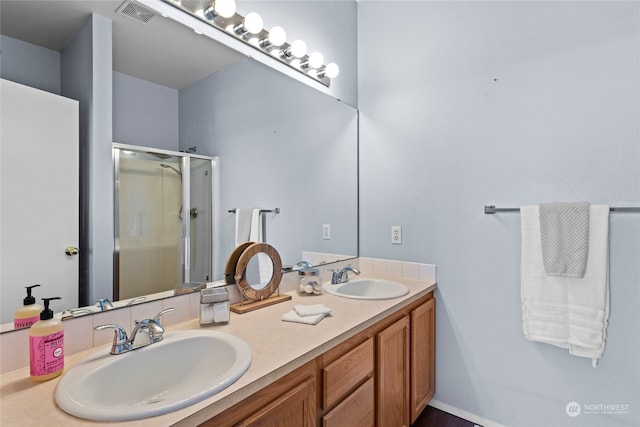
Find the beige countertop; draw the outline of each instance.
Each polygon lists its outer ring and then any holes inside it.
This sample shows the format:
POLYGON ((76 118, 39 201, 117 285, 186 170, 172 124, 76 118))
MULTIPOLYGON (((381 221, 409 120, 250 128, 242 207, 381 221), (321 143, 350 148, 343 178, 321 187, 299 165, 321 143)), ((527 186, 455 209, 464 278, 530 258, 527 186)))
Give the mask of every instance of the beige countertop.
MULTIPOLYGON (((226 332, 243 339, 251 346, 253 359, 249 370, 236 382, 216 395, 178 411, 147 419, 116 423, 121 426, 195 426, 207 420, 261 389, 392 313, 434 290, 436 285, 429 282, 392 278, 410 287, 410 293, 404 297, 388 300, 367 301, 343 298, 327 294, 310 297, 301 297, 294 293, 292 300, 241 315, 232 313, 230 324, 201 328, 226 332), (307 325, 282 321, 281 316, 296 304, 324 304, 332 309, 332 314, 316 325, 307 325)), ((113 424, 85 420, 68 415, 56 407, 54 399, 54 390, 61 377, 42 383, 34 383, 29 378, 29 367, 0 375, 0 426, 78 426, 90 424, 113 424)), ((109 353, 110 345, 103 345, 66 357, 65 370, 69 369, 82 360, 98 352, 109 353)), ((177 330, 200 329, 198 318, 167 328, 169 334, 177 330)), ((214 353, 210 357, 212 365, 216 363, 214 353)))

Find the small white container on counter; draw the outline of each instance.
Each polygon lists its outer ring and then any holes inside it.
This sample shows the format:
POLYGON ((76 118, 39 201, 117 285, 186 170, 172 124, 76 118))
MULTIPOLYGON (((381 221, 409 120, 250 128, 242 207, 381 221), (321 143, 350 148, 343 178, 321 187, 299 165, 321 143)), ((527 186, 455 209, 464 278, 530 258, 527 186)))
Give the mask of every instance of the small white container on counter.
POLYGON ((297 293, 302 296, 322 295, 322 289, 320 279, 319 270, 315 268, 305 268, 298 271, 299 283, 297 289, 297 293))
POLYGON ((200 291, 201 295, 200 300, 200 324, 203 325, 228 323, 230 319, 230 309, 229 294, 227 289, 222 287, 223 288, 217 288, 203 289, 200 291))

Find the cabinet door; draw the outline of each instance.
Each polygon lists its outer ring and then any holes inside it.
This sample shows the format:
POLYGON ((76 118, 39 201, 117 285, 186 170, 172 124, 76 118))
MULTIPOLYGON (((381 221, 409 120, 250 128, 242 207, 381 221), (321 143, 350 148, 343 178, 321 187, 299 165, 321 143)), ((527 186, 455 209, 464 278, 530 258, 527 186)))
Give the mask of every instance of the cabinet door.
POLYGON ((307 380, 294 387, 256 413, 239 423, 238 426, 243 427, 275 426, 280 427, 313 427, 315 415, 311 411, 312 401, 315 395, 313 388, 315 387, 313 380, 307 380))
POLYGON ((435 299, 431 299, 411 312, 411 392, 410 396, 411 408, 411 423, 415 421, 433 396, 435 391, 435 299))
POLYGON ((409 425, 409 330, 409 317, 405 316, 376 335, 376 351, 377 355, 376 376, 377 390, 376 401, 377 427, 397 427, 409 425))

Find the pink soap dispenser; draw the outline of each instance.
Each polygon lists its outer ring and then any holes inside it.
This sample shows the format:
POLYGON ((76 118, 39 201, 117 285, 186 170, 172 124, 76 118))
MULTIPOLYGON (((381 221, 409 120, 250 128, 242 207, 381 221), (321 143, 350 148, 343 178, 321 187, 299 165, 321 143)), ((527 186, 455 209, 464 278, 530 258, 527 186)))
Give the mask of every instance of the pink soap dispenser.
POLYGON ((14 329, 21 329, 30 327, 39 320, 39 316, 43 308, 41 305, 37 304, 35 299, 32 295, 32 288, 41 286, 38 284, 30 286, 26 286, 27 294, 23 301, 24 306, 15 311, 14 318, 14 329))
POLYGON ((64 333, 62 321, 54 318, 53 312, 49 307, 49 300, 62 299, 59 297, 43 298, 44 308, 40 315, 40 320, 31 327, 29 333, 30 363, 30 377, 32 381, 41 382, 54 378, 58 376, 63 372, 64 366, 64 333))

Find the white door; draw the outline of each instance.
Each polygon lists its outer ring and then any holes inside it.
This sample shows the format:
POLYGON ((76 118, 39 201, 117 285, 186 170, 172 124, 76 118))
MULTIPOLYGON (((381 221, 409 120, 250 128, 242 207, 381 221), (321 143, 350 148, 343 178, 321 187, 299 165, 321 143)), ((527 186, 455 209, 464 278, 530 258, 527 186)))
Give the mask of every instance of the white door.
POLYGON ((69 308, 78 307, 78 290, 79 256, 65 254, 66 247, 79 247, 79 113, 77 101, 5 80, 0 80, 0 284, 1 323, 12 322, 14 310, 22 306, 26 286, 38 283, 42 286, 32 290, 39 304, 43 297, 61 297, 62 301, 52 301, 51 308, 56 312, 69 308))

